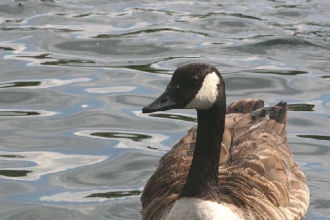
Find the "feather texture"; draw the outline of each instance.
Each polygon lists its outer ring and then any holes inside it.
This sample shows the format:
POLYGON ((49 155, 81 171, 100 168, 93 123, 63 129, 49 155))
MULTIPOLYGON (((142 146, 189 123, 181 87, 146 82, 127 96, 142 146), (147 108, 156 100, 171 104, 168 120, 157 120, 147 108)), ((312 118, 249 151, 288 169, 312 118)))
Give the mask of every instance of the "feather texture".
MULTIPOLYGON (((287 114, 287 104, 283 102, 271 107, 264 107, 264 102, 259 99, 245 99, 230 104, 226 110, 225 127, 221 149, 219 167, 218 184, 220 195, 216 202, 230 206, 245 219, 270 219, 274 220, 293 219, 300 219, 306 214, 309 202, 309 192, 305 176, 295 162, 287 143, 287 133, 285 129, 287 114)), ((195 126, 168 152, 162 157, 155 172, 147 182, 141 198, 143 209, 142 213, 145 220, 165 219, 177 199, 186 180, 193 156, 196 140, 197 125, 195 126)))

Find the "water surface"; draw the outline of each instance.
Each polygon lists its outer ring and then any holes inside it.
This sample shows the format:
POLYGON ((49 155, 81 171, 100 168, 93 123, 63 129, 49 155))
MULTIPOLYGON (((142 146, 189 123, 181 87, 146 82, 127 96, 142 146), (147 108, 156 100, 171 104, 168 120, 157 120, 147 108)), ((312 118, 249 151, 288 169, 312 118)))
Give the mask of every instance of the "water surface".
POLYGON ((223 73, 229 102, 247 97, 264 99, 269 106, 283 100, 289 103, 290 108, 288 125, 289 143, 297 162, 306 174, 311 192, 311 203, 306 219, 317 220, 330 219, 330 134, 329 130, 330 118, 330 3, 324 0, 254 1, 157 1, 134 1, 76 0, 3 0, 0 4, 0 168, 0 206, 1 220, 46 219, 141 219, 141 207, 139 198, 144 185, 155 169, 161 156, 171 148, 196 122, 196 113, 191 110, 175 110, 147 115, 141 114, 141 108, 162 93, 176 67, 189 62, 207 62, 213 64, 223 73))

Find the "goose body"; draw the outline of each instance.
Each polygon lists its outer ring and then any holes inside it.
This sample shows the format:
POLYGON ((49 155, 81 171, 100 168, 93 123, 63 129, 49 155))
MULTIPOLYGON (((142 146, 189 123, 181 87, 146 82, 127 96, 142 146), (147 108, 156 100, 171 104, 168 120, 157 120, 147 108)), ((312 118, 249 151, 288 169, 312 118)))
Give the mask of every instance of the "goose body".
POLYGON ((283 101, 272 107, 265 107, 262 99, 246 99, 232 103, 226 108, 225 84, 222 77, 216 68, 204 63, 192 63, 180 67, 175 71, 171 80, 164 93, 151 104, 143 108, 144 113, 174 109, 185 108, 197 110, 198 125, 189 130, 187 135, 180 140, 173 148, 162 157, 155 172, 148 181, 141 196, 143 219, 187 220, 198 219, 202 220, 267 219, 275 220, 292 219, 300 219, 305 216, 309 203, 309 192, 306 177, 295 162, 287 143, 287 134, 285 129, 287 114, 287 104, 283 101))

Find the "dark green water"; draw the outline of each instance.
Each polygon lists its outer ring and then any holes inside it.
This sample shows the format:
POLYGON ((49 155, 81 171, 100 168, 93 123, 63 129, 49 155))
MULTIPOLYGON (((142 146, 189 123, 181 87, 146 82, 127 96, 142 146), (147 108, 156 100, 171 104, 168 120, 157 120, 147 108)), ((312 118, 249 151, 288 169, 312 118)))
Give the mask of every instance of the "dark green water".
POLYGON ((190 62, 207 62, 213 64, 222 72, 226 82, 228 102, 247 97, 264 99, 267 104, 271 105, 283 100, 290 104, 288 127, 290 145, 297 162, 306 173, 311 191, 311 203, 306 219, 317 220, 330 219, 330 34, 330 2, 326 0, 298 0, 278 1, 274 0, 174 1, 43 0, 2 0, 0 6, 0 220, 40 220, 141 219, 139 197, 144 185, 154 170, 161 156, 175 144, 195 122, 195 112, 184 110, 173 111, 150 115, 143 115, 140 109, 161 93, 167 84, 173 71, 180 65, 190 62))

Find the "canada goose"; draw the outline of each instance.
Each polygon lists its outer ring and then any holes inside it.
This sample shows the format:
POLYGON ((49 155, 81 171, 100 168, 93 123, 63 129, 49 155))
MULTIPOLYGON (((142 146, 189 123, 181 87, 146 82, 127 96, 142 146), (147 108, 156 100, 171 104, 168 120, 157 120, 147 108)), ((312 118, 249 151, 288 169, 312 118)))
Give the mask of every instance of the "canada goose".
POLYGON ((143 108, 142 113, 149 113, 174 109, 197 109, 198 126, 193 127, 173 148, 162 157, 156 170, 147 183, 141 196, 143 220, 168 219, 190 220, 197 219, 203 220, 246 219, 266 219, 270 220, 299 219, 305 216, 309 203, 309 192, 306 177, 295 162, 287 143, 287 133, 285 129, 287 113, 287 104, 283 101, 272 107, 265 107, 262 99, 247 99, 231 103, 226 109, 225 83, 218 70, 209 64, 201 63, 191 63, 180 67, 175 71, 170 82, 165 91, 161 96, 149 105, 143 108))

